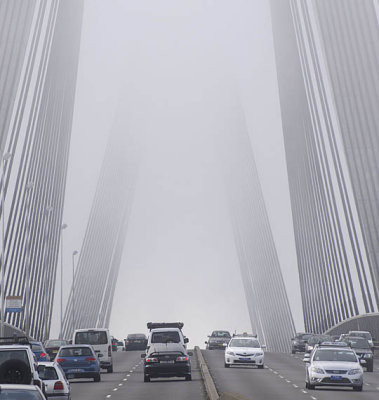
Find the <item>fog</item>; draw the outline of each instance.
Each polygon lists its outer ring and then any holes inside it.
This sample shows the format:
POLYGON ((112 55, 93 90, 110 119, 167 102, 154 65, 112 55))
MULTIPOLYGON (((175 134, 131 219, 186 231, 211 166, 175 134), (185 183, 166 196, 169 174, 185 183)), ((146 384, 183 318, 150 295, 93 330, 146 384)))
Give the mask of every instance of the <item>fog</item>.
MULTIPOLYGON (((232 95, 239 99, 247 123, 280 261, 297 329, 303 329, 302 314, 290 208, 268 1, 262 1, 138 0, 87 0, 85 4, 76 98, 64 215, 64 220, 68 225, 63 238, 64 272, 64 302, 68 298, 71 282, 71 255, 73 250, 80 250, 106 145, 120 98, 126 99, 125 127, 141 145, 138 177, 114 302, 110 328, 115 337, 124 338, 128 333, 145 332, 147 321, 182 321, 191 345, 201 345, 212 330, 251 331, 250 322, 237 257, 223 177, 213 139, 217 131, 217 119, 225 101, 221 96, 232 95)), ((51 337, 59 332, 59 308, 55 307, 51 337)), ((57 286, 56 301, 61 292, 57 286)))

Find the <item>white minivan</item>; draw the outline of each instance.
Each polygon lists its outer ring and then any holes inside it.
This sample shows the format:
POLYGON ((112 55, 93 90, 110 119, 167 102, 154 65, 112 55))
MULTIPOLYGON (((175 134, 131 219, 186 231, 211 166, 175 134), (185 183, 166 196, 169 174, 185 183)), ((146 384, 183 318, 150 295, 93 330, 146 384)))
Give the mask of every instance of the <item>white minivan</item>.
POLYGON ((92 345, 99 359, 101 369, 107 369, 108 374, 113 372, 112 346, 111 337, 108 329, 102 328, 91 328, 89 329, 78 329, 74 331, 74 335, 73 337, 72 344, 87 344, 92 345))

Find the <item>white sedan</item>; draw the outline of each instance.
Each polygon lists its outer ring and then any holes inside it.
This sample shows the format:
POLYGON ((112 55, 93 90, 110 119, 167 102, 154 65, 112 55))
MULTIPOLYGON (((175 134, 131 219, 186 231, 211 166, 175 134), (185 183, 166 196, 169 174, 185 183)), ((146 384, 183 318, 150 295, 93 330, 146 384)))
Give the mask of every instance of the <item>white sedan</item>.
POLYGON ((38 362, 38 372, 40 377, 43 381, 45 385, 45 393, 49 400, 71 400, 71 389, 70 384, 67 380, 65 374, 58 362, 38 362))
POLYGON ((240 336, 236 336, 231 339, 225 349, 225 367, 228 368, 232 365, 255 365, 260 369, 264 368, 264 350, 263 352, 264 345, 261 346, 257 338, 253 337, 240 336))

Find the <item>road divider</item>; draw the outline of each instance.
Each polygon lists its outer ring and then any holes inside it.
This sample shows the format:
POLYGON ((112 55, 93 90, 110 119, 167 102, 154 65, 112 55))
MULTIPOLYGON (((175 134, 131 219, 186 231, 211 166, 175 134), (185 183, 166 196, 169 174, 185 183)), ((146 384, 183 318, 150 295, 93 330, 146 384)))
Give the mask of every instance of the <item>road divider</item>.
POLYGON ((220 398, 219 394, 218 393, 214 382, 204 358, 199 347, 195 346, 194 350, 195 350, 199 365, 199 366, 204 383, 207 394, 208 399, 211 400, 219 400, 220 398))

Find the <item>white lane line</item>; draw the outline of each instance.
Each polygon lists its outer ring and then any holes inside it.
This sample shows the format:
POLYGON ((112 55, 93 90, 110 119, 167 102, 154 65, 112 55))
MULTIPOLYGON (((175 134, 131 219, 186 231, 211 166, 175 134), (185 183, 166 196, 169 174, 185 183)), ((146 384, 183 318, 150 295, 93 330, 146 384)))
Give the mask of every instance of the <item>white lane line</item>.
POLYGON ((273 372, 273 369, 271 368, 268 369, 272 372, 273 372))
POLYGON ((128 377, 130 377, 130 374, 125 375, 128 377))
POLYGON ((124 385, 121 383, 117 385, 120 387, 124 385))
POLYGON ((114 388, 113 391, 117 391, 118 389, 119 388, 114 388))
POLYGON ((127 378, 124 378, 123 381, 127 381, 127 378))
POLYGON ((375 388, 379 391, 379 387, 375 388))
POLYGON ((301 391, 305 394, 309 393, 306 391, 307 390, 302 389, 301 391))
POLYGON ((131 373, 134 371, 132 370, 128 371, 131 373))
POLYGON ((280 375, 278 376, 282 379, 284 379, 284 376, 280 375))
POLYGON ((286 380, 287 383, 291 383, 291 381, 287 379, 286 380))
POLYGON ((317 400, 317 398, 313 396, 310 396, 312 400, 317 400))
POLYGON ((294 384, 293 385, 294 388, 298 388, 298 385, 294 384))
POLYGON ((278 374, 278 372, 277 371, 273 371, 274 374, 278 374))
POLYGON ((107 398, 111 398, 111 395, 110 394, 105 397, 107 398))
POLYGON ((372 385, 368 383, 364 383, 365 384, 363 385, 370 386, 372 385))

